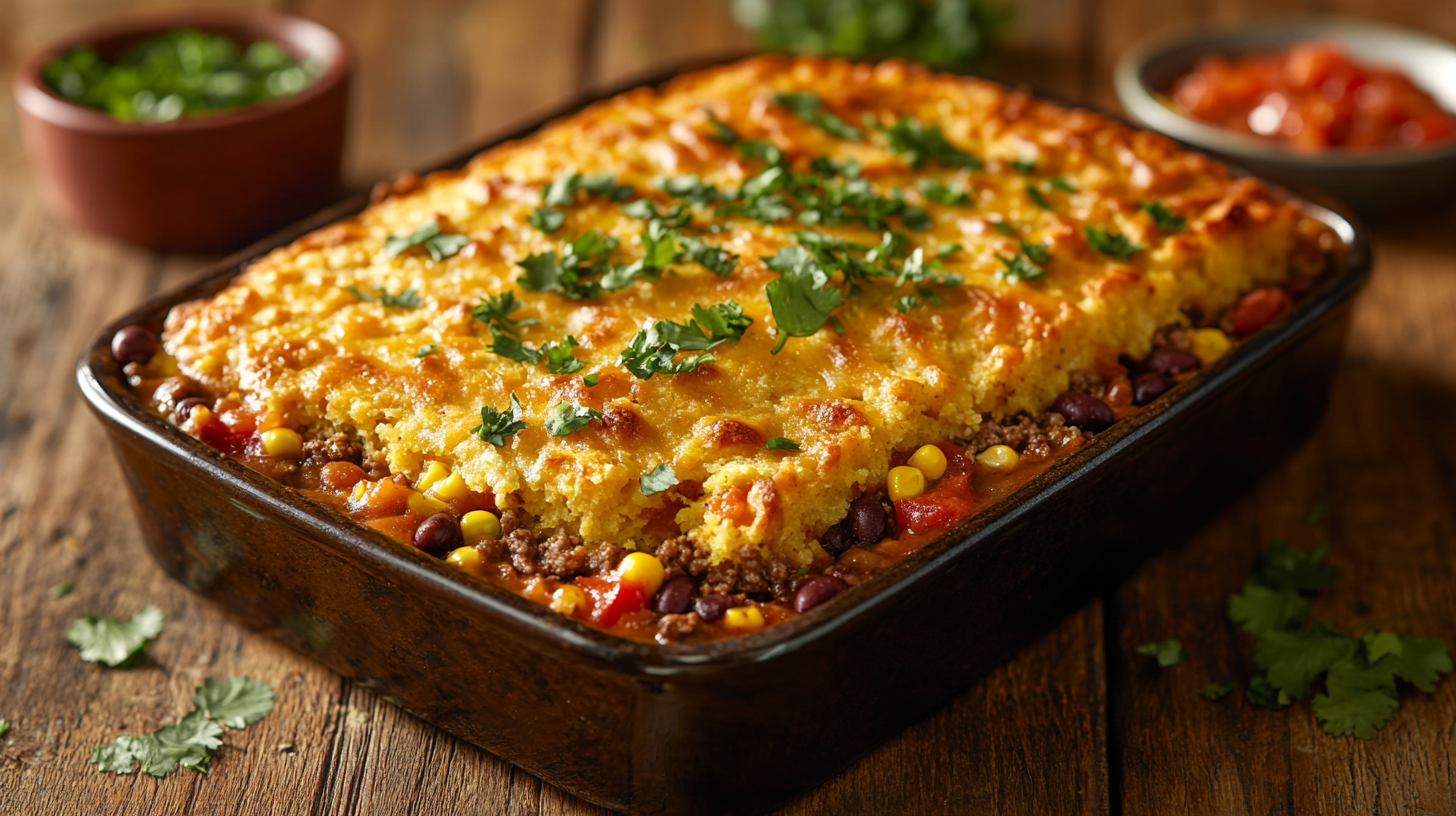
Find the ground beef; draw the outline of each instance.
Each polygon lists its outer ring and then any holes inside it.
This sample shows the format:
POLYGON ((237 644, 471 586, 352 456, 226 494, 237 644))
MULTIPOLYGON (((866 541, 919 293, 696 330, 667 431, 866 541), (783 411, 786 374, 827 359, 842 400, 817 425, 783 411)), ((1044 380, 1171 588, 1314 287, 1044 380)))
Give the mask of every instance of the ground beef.
POLYGON ((559 531, 541 543, 537 557, 537 564, 541 574, 559 579, 566 579, 583 573, 588 567, 591 549, 582 545, 580 538, 559 531))
POLYGON ((324 440, 313 439, 305 442, 302 449, 304 457, 306 463, 318 466, 322 466, 332 462, 341 461, 359 463, 361 458, 358 450, 345 434, 335 434, 324 440))
POLYGON ((745 546, 740 548, 735 561, 726 561, 708 568, 702 584, 702 594, 726 594, 737 592, 749 594, 768 593, 774 597, 788 592, 790 573, 788 566, 778 560, 766 557, 756 547, 745 546))
POLYGON ((687 536, 679 536, 664 541, 657 545, 653 553, 663 564, 665 569, 665 581, 681 576, 699 576, 706 572, 710 565, 710 550, 687 536))
POLYGON ((535 535, 527 528, 519 528, 503 536, 503 540, 512 564, 520 575, 535 575, 538 570, 536 561, 538 548, 535 535))
POLYGON ((1180 326, 1170 326, 1159 330, 1155 334, 1152 341, 1153 349, 1166 347, 1186 351, 1192 351, 1192 338, 1187 328, 1180 326))
POLYGON ((503 536, 508 535, 518 529, 525 527, 529 527, 525 514, 518 510, 508 509, 501 512, 499 519, 503 536))
POLYGON ((598 576, 606 576, 614 571, 626 553, 624 549, 616 545, 608 543, 601 543, 590 549, 587 566, 590 574, 598 576))
POLYGON ((360 464, 370 478, 376 480, 387 477, 390 473, 388 464, 384 453, 381 451, 376 453, 360 464))
POLYGON ((499 539, 482 541, 475 545, 477 551, 484 560, 490 562, 502 561, 506 557, 507 549, 507 542, 499 539))
POLYGON ((685 639, 695 631, 702 621, 697 612, 689 612, 685 614, 665 614, 658 620, 656 638, 658 642, 664 643, 678 642, 685 639))
POLYGON ((989 421, 984 423, 968 445, 971 453, 976 454, 995 445, 1007 445, 1022 455, 1041 460, 1050 457, 1055 450, 1072 441, 1081 438, 1081 431, 1077 428, 1066 425, 1064 417, 1056 412, 1048 412, 1036 420, 1020 415, 1004 423, 989 421))

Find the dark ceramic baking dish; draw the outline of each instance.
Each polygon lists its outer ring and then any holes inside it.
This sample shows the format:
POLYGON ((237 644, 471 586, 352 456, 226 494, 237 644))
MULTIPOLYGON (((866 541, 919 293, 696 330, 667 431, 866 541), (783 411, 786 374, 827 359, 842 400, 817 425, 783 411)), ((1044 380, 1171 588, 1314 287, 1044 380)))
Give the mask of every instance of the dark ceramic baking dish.
MULTIPOLYGON (((1232 354, 1108 431, 1010 496, 867 583, 794 620, 749 636, 702 644, 660 646, 623 640, 557 614, 410 548, 307 499, 186 435, 132 398, 108 346, 115 329, 134 323, 158 327, 172 305, 220 291, 249 260, 368 204, 359 195, 225 261, 198 283, 148 302, 100 332, 77 367, 80 388, 111 436, 148 547, 169 575, 261 630, 444 729, 578 795, 611 808, 645 814, 757 812, 814 786, 941 705, 1160 548, 1187 535, 1291 452, 1322 417, 1344 345, 1353 297, 1370 273, 1370 248, 1360 225, 1331 209, 1306 202, 1305 212, 1331 226, 1343 245, 1336 268, 1290 313, 1244 342, 1232 354)), ((455 168, 499 138, 440 166, 455 168)))

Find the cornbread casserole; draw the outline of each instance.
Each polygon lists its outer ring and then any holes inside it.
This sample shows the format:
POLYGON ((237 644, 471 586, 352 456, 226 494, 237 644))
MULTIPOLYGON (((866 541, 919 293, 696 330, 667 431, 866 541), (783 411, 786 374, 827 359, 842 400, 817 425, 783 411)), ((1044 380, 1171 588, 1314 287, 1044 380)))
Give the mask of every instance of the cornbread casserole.
POLYGON ((191 433, 399 538, 539 601, 630 636, 687 640, 750 631, 816 605, 952 525, 1227 351, 1231 343, 1280 315, 1324 268, 1332 235, 1262 186, 1164 138, 982 81, 905 65, 765 56, 685 75, 661 87, 630 91, 479 155, 464 169, 382 184, 371 207, 259 259, 215 298, 177 306, 167 320, 160 353, 143 328, 122 330, 114 347, 141 395, 191 433))

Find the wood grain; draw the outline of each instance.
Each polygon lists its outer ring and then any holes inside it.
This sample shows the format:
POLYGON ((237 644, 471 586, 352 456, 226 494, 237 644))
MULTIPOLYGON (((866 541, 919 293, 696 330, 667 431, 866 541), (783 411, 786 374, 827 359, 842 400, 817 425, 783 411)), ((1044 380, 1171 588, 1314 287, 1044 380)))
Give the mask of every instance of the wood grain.
MULTIPOLYGON (((1340 623, 1374 622, 1456 642, 1456 432, 1449 421, 1456 399, 1456 272, 1456 213, 1417 223, 1387 224, 1377 230, 1378 271, 1357 309, 1350 357, 1329 416, 1311 444, 1206 529, 1158 558, 1107 598, 1078 613, 929 720, 912 727, 837 778, 782 808, 782 814, 1452 813, 1456 694, 1449 680, 1434 695, 1408 694, 1394 722, 1372 743, 1325 737, 1305 704, 1277 714, 1232 698, 1213 705, 1195 695, 1207 682, 1247 677, 1252 645, 1223 621, 1223 603, 1271 536, 1306 544, 1327 539, 1347 579, 1321 599, 1315 614, 1340 623), (1159 672, 1131 650, 1141 642, 1183 637, 1192 659, 1159 672), (1304 515, 1318 501, 1332 508, 1324 525, 1310 529, 1304 515)), ((594 814, 600 811, 440 731, 230 620, 162 576, 144 552, 108 450, 73 387, 71 365, 93 329, 148 295, 188 279, 207 259, 155 255, 55 223, 39 206, 19 144, 12 104, 0 104, 0 367, 0 715, 14 725, 0 741, 0 814, 594 814), (92 747, 123 733, 149 730, 188 710, 193 687, 204 678, 244 673, 268 680, 278 691, 278 707, 262 724, 230 734, 209 776, 180 773, 163 780, 99 774, 85 762, 92 747), (64 628, 84 611, 130 613, 151 602, 166 610, 169 626, 144 667, 120 673, 81 663, 64 641, 64 628), (45 589, 74 580, 76 592, 53 602, 45 589)), ((427 161, 590 90, 661 65, 747 46, 720 3, 655 0, 412 0, 211 0, 202 6, 282 9, 320 20, 346 35, 358 63, 346 174, 352 187, 427 161)), ((986 71, 1070 97, 1110 104, 1109 67, 1126 44, 1166 24, 1192 19, 1234 19, 1267 9, 1327 8, 1379 17, 1456 38, 1456 20, 1442 0, 1259 0, 1023 0, 1021 19, 986 71)), ((8 0, 0 3, 0 69, 47 40, 124 12, 200 5, 182 0, 8 0)))

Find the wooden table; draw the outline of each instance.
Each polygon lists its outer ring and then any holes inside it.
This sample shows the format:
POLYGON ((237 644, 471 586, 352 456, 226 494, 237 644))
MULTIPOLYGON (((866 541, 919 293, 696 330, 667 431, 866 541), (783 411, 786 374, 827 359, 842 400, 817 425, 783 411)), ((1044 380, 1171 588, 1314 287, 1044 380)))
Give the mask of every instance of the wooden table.
MULTIPOLYGON (((1271 537, 1306 546, 1325 540, 1347 578, 1318 601, 1315 615, 1346 624, 1373 622, 1456 641, 1456 212, 1379 227, 1376 276, 1359 302, 1350 350, 1328 418, 1303 450, 1190 541, 1176 543, 1122 586, 1084 609, 938 713, 781 812, 797 814, 1108 814, 1456 813, 1456 681, 1444 681, 1435 695, 1407 694, 1392 724, 1373 742, 1326 737, 1304 703, 1281 713, 1254 708, 1236 696, 1214 705, 1195 693, 1210 682, 1249 676, 1252 644, 1224 621, 1224 605, 1271 537), (1138 643, 1180 636, 1192 658, 1164 671, 1132 651, 1138 643), (1324 523, 1310 528, 1305 517, 1317 503, 1329 507, 1324 523)), ((0 711, 14 726, 0 742, 0 814, 381 813, 583 814, 601 811, 434 728, 236 623, 164 577, 145 553, 108 449, 73 385, 72 363, 95 328, 144 297, 189 279, 208 259, 158 255, 68 228, 42 211, 30 182, 9 100, 0 109, 0 711), (185 711, 201 679, 246 673, 274 684, 279 706, 261 725, 230 735, 209 776, 179 773, 165 779, 103 775, 87 764, 90 749, 123 733, 150 730, 185 711), (83 612, 133 612, 150 602, 167 611, 168 627, 139 670, 111 671, 81 662, 64 641, 65 627, 83 612), (75 593, 52 601, 46 589, 73 580, 75 593)), ((600 85, 664 63, 746 45, 718 2, 659 0, 413 0, 212 0, 211 6, 276 7, 329 24, 351 41, 358 63, 347 176, 355 186, 427 161, 600 85)), ((1110 64, 1133 40, 1164 25, 1192 19, 1227 20, 1255 12, 1322 10, 1380 17, 1456 40, 1456 17, 1447 0, 1025 0, 1008 48, 986 70, 1111 108, 1110 64)), ((0 4, 0 64, 6 76, 21 57, 51 37, 127 11, 179 4, 168 0, 3 0, 0 4)))

